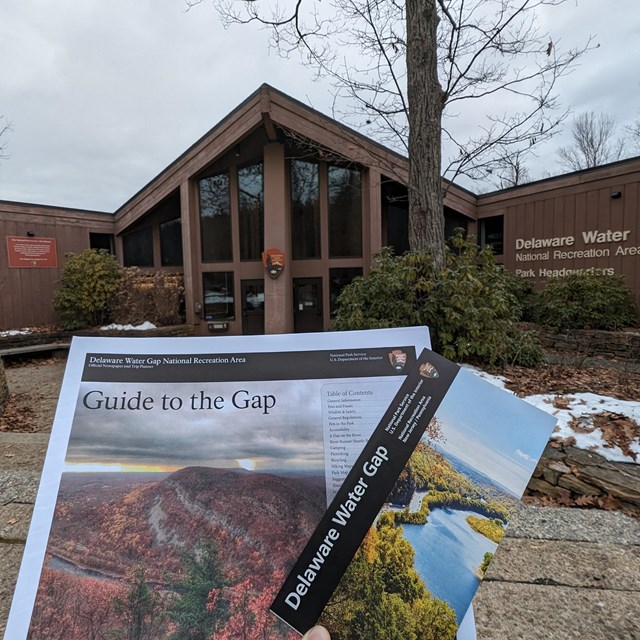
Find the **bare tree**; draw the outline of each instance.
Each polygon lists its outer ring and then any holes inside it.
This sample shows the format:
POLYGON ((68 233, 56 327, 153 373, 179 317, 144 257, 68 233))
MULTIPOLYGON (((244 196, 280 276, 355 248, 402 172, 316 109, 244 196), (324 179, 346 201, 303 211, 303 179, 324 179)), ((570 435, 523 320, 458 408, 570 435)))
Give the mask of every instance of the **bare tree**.
POLYGON ((632 124, 625 126, 625 129, 631 137, 631 144, 633 148, 636 153, 640 153, 640 113, 633 122, 632 124))
POLYGON ((4 115, 0 115, 0 159, 6 159, 10 156, 6 151, 6 136, 9 131, 11 131, 11 123, 7 121, 6 117, 4 115))
POLYGON ((499 189, 504 189, 513 187, 524 184, 531 181, 531 176, 529 171, 525 164, 525 160, 529 150, 517 149, 514 151, 504 150, 500 153, 501 149, 496 149, 495 162, 495 169, 491 169, 492 175, 492 183, 499 189))
MULTIPOLYGON (((349 104, 347 110, 336 107, 334 115, 386 144, 408 153, 410 170, 409 184, 410 246, 416 250, 427 250, 439 266, 444 263, 444 229, 442 176, 452 180, 464 175, 474 180, 486 179, 496 167, 495 148, 523 151, 551 136, 567 113, 557 113, 556 81, 573 67, 590 44, 563 52, 535 24, 539 8, 563 4, 566 0, 362 0, 305 0, 267 5, 251 0, 222 0, 216 5, 225 24, 256 22, 271 30, 272 44, 284 57, 299 51, 320 76, 330 77, 334 88, 334 105, 349 104), (456 124, 465 104, 477 120, 471 136, 456 130, 456 124)), ((207 0, 187 0, 191 6, 207 0)))
POLYGON ((576 171, 598 166, 621 159, 627 151, 627 144, 623 138, 615 137, 616 119, 607 114, 590 111, 578 115, 574 119, 571 131, 572 137, 572 144, 558 148, 557 152, 561 166, 567 169, 576 171))

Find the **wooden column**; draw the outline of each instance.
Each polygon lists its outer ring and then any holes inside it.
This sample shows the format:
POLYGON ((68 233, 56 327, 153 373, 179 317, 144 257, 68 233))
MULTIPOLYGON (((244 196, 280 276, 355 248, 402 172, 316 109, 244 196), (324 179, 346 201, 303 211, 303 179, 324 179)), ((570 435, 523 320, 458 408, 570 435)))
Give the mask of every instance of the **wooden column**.
POLYGON ((364 217, 363 224, 363 231, 365 235, 365 241, 363 249, 364 270, 367 274, 371 264, 371 258, 372 254, 380 251, 382 247, 382 204, 381 185, 382 175, 375 169, 371 168, 364 174, 363 195, 365 200, 363 213, 364 217))
POLYGON ((196 314, 195 303, 202 305, 202 284, 199 266, 200 256, 200 231, 198 218, 199 214, 196 195, 196 186, 185 179, 180 186, 180 203, 182 230, 183 264, 183 273, 185 292, 186 324, 196 326, 196 333, 198 333, 198 327, 201 323, 201 315, 196 314))
POLYGON ((264 209, 265 249, 276 248, 284 251, 286 258, 285 269, 277 279, 272 279, 265 273, 264 277, 265 289, 265 333, 270 334, 293 332, 293 296, 291 270, 291 240, 288 191, 284 146, 278 143, 270 143, 264 147, 264 209))

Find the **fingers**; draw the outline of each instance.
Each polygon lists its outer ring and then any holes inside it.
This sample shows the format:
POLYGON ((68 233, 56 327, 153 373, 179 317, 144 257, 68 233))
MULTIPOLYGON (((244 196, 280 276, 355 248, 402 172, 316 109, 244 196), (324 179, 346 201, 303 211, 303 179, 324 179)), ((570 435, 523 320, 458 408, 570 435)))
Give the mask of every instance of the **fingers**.
POLYGON ((331 640, 328 631, 324 627, 316 626, 311 629, 303 636, 302 640, 331 640))

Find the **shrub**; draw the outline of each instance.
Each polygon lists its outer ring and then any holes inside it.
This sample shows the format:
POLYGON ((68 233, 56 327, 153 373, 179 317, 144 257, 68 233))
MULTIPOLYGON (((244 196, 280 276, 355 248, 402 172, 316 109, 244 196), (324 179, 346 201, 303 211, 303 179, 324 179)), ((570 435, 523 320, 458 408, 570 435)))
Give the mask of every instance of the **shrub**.
POLYGON ((122 269, 123 275, 112 305, 112 316, 115 322, 123 324, 139 324, 146 321, 159 325, 167 325, 176 324, 181 321, 180 314, 184 294, 183 279, 181 274, 173 274, 160 271, 153 273, 144 272, 136 266, 122 269))
POLYGON ((449 359, 475 361, 490 365, 512 362, 530 365, 539 363, 543 357, 542 349, 533 335, 521 333, 515 323, 520 317, 521 309, 513 293, 511 277, 496 263, 490 250, 480 251, 472 238, 464 239, 459 232, 452 240, 452 249, 447 249, 446 268, 436 271, 425 253, 408 253, 396 258, 388 248, 376 255, 369 277, 356 279, 341 292, 335 324, 336 329, 355 329, 429 325, 434 349, 449 359))
POLYGON ((121 271, 115 257, 105 250, 88 249, 80 253, 69 253, 65 255, 66 260, 59 288, 53 299, 53 306, 64 329, 72 330, 103 323, 107 317, 110 302, 116 291, 121 277, 121 271))
POLYGON ((638 315, 634 304, 632 292, 625 283, 623 276, 597 274, 590 272, 583 272, 549 279, 544 288, 536 295, 536 308, 534 319, 540 323, 555 330, 578 329, 592 329, 615 330, 630 326, 638 326, 638 315))
POLYGON ((516 308, 518 319, 525 322, 533 322, 535 313, 536 297, 532 281, 511 272, 505 269, 504 274, 507 281, 507 285, 516 302, 517 308, 516 308))

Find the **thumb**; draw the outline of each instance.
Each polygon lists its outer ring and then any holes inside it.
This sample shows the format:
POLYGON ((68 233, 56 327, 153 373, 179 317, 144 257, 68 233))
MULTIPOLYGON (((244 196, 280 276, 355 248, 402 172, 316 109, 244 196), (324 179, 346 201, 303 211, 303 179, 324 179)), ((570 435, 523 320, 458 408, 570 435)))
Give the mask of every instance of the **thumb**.
POLYGON ((324 627, 320 626, 315 626, 307 632, 303 637, 302 640, 331 640, 328 631, 324 627))

